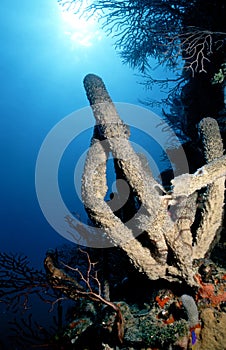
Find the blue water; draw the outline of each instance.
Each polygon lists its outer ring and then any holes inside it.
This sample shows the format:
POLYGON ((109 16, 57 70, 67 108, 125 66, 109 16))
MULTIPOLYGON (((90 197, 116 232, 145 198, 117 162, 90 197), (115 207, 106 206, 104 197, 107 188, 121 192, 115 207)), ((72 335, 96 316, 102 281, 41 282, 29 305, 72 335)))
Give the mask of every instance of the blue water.
MULTIPOLYGON (((119 55, 115 52, 112 39, 102 34, 102 40, 94 40, 91 46, 83 46, 76 43, 69 34, 71 26, 63 20, 61 11, 56 0, 2 0, 0 14, 0 77, 1 169, 0 173, 1 195, 1 203, 0 218, 1 222, 0 241, 0 251, 16 252, 28 255, 32 265, 42 269, 46 250, 69 242, 51 227, 43 214, 38 202, 35 185, 35 173, 37 157, 43 142, 50 131, 69 114, 89 106, 83 86, 83 79, 87 73, 94 73, 102 77, 114 102, 120 102, 142 106, 139 101, 146 99, 147 93, 139 83, 140 79, 134 71, 121 63, 119 55)), ((83 121, 85 129, 69 144, 62 157, 59 168, 59 183, 62 197, 69 210, 86 221, 86 215, 79 194, 79 190, 75 188, 74 172, 77 165, 77 175, 81 176, 85 153, 89 147, 94 119, 83 121)), ((150 165, 156 178, 166 165, 160 162, 162 151, 161 146, 150 136, 150 130, 145 134, 147 128, 144 123, 141 131, 139 126, 142 119, 136 118, 133 123, 131 141, 145 150, 150 165)), ((3 306, 1 313, 2 324, 0 330, 0 337, 7 332, 2 325, 9 317, 3 306)), ((162 95, 157 87, 151 91, 151 98, 160 99, 162 95)), ((111 165, 108 169, 108 180, 109 186, 115 181, 111 165)), ((158 135, 154 127, 151 133, 158 135)), ((161 110, 155 109, 154 112, 161 114, 161 110)), ((160 78, 162 73, 160 69, 157 73, 160 78)), ((79 184, 81 180, 78 177, 75 183, 79 184)))
MULTIPOLYGON (((65 33, 65 24, 56 0, 10 0, 2 0, 0 13, 1 33, 1 59, 0 63, 1 77, 0 81, 1 139, 1 226, 0 247, 1 251, 12 251, 23 252, 29 256, 32 263, 38 266, 42 263, 46 249, 67 242, 48 223, 43 215, 38 203, 35 189, 35 169, 37 156, 43 141, 48 133, 59 121, 72 112, 88 105, 82 82, 85 75, 91 72, 101 76, 107 87, 113 101, 130 103, 140 105, 139 99, 145 99, 146 93, 141 85, 137 83, 139 79, 132 70, 122 64, 113 47, 113 40, 104 36, 100 41, 93 42, 92 46, 88 47, 80 46, 74 43, 69 35, 65 33)), ((81 204, 76 196, 73 199, 73 170, 70 171, 68 183, 63 190, 70 209, 81 211, 81 204)), ((91 128, 79 137, 73 162, 87 148, 92 132, 91 128)), ((61 165, 59 176, 63 173, 63 163, 72 161, 65 155, 61 165)), ((161 97, 157 87, 152 93, 152 97, 157 98, 161 97)), ((155 146, 153 158, 159 157, 159 150, 155 146)))

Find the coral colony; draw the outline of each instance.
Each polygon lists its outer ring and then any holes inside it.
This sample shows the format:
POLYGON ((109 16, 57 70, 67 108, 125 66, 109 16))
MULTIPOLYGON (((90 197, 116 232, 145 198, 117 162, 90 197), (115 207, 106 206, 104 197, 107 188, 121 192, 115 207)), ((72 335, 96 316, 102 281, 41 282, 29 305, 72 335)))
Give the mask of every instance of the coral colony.
POLYGON ((198 283, 193 279, 196 272, 193 266, 194 259, 203 258, 209 250, 218 232, 221 228, 224 202, 224 179, 226 164, 226 158, 223 154, 223 146, 217 122, 211 118, 205 118, 200 122, 199 127, 205 153, 206 165, 197 170, 195 174, 184 174, 173 179, 171 192, 167 193, 163 190, 152 176, 142 165, 140 158, 133 149, 128 139, 129 135, 128 128, 120 118, 101 78, 90 73, 84 80, 84 85, 100 134, 94 133, 91 147, 87 155, 83 177, 82 196, 84 204, 92 220, 102 227, 105 234, 113 244, 120 247, 127 255, 134 266, 151 280, 162 278, 172 281, 185 281, 192 286, 198 283), (118 170, 127 181, 140 204, 140 208, 134 216, 132 227, 124 224, 120 218, 115 215, 104 200, 107 191, 106 178, 106 164, 110 150, 117 161, 116 176, 118 170), (191 227, 194 221, 197 207, 197 190, 206 187, 200 222, 195 234, 191 232, 191 227), (135 238, 137 230, 146 231, 146 241, 145 247, 135 238), (169 262, 169 251, 173 251, 173 259, 169 262), (104 138, 105 142, 101 142, 104 138))
MULTIPOLYGON (((158 184, 151 174, 143 165, 141 157, 135 153, 129 141, 129 129, 120 118, 101 78, 90 73, 84 80, 84 85, 96 122, 90 148, 87 154, 82 180, 82 199, 90 219, 102 230, 96 232, 105 236, 112 245, 120 248, 129 259, 131 264, 151 281, 161 279, 183 283, 197 290, 196 300, 207 294, 210 304, 215 301, 215 305, 226 300, 226 292, 214 292, 212 283, 210 292, 210 284, 203 282, 199 272, 199 266, 196 262, 201 261, 211 249, 222 224, 224 197, 224 186, 226 163, 226 158, 223 153, 223 146, 217 122, 211 118, 204 118, 199 125, 199 131, 202 139, 206 164, 193 174, 185 174, 175 177, 172 181, 172 190, 168 192, 158 184), (120 210, 116 214, 105 200, 107 191, 106 174, 106 164, 110 151, 114 158, 116 177, 125 179, 129 185, 132 193, 129 207, 135 219, 130 225, 126 224, 127 216, 127 211, 120 210), (203 188, 202 201, 202 209, 199 215, 200 219, 195 233, 191 231, 191 227, 195 220, 197 208, 197 191, 203 188), (138 237, 137 232, 145 232, 145 245, 138 237)), ((89 281, 78 271, 81 278, 86 284, 86 291, 65 272, 55 266, 54 260, 48 255, 44 263, 52 286, 59 289, 71 298, 83 297, 109 305, 116 313, 115 319, 118 338, 121 343, 128 337, 129 331, 124 318, 132 317, 131 311, 125 303, 113 303, 101 296, 101 290, 97 293, 93 291, 89 281)), ((156 305, 159 319, 166 327, 158 326, 148 311, 133 329, 142 328, 142 336, 148 344, 167 344, 176 340, 175 336, 186 334, 186 327, 182 321, 175 322, 174 317, 170 312, 172 297, 168 294, 164 297, 156 296, 156 305)), ((195 346, 200 329, 200 324, 197 306, 192 296, 185 294, 180 298, 187 313, 191 347, 195 346)), ((66 218, 71 228, 76 228, 73 224, 73 218, 66 218)), ((118 187, 118 197, 123 196, 118 187)), ((94 279, 99 283, 95 274, 94 279)), ((187 345, 180 346, 187 349, 187 345)))
MULTIPOLYGON (((79 252, 85 258, 76 263, 67 256, 66 260, 55 250, 48 250, 44 262, 45 272, 31 268, 26 257, 0 253, 0 302, 13 309, 23 302, 24 311, 29 308, 29 297, 35 294, 42 301, 51 305, 51 311, 57 304, 58 316, 58 325, 54 335, 50 337, 43 327, 38 327, 46 337, 40 338, 33 329, 31 318, 22 321, 25 330, 21 336, 21 324, 16 320, 12 323, 16 333, 16 339, 25 336, 34 343, 34 338, 48 348, 55 344, 62 349, 91 349, 87 342, 97 345, 95 349, 144 349, 195 349, 197 343, 205 341, 205 337, 199 337, 200 332, 206 331, 203 320, 206 314, 214 315, 220 312, 220 305, 226 302, 225 280, 226 275, 224 270, 218 272, 216 266, 206 258, 212 248, 221 229, 223 213, 226 157, 223 153, 223 146, 217 122, 211 118, 204 118, 199 125, 199 130, 202 140, 206 164, 193 174, 184 174, 176 177, 171 181, 172 187, 169 192, 157 182, 144 164, 144 159, 134 151, 129 141, 130 132, 128 127, 120 118, 101 78, 93 74, 88 74, 84 80, 84 85, 96 122, 90 147, 87 154, 82 179, 82 199, 88 215, 93 224, 91 233, 110 242, 111 246, 119 247, 104 260, 107 249, 101 249, 102 265, 106 270, 111 268, 111 278, 99 277, 95 262, 90 258, 90 253, 95 254, 94 250, 87 248, 82 250, 76 245, 72 254, 73 258, 78 258, 79 252), (130 189, 128 203, 114 211, 106 199, 107 187, 106 174, 107 162, 110 152, 113 156, 116 178, 125 180, 130 189), (138 297, 141 309, 137 302, 130 304, 124 301, 112 302, 111 291, 115 291, 117 282, 120 291, 118 300, 127 300, 122 286, 127 282, 130 267, 133 274, 136 273, 150 288, 142 289, 142 296, 138 297), (76 311, 73 319, 63 327, 62 316, 62 303, 65 298, 71 299, 76 305, 76 311), (128 269, 121 269, 112 262, 116 255, 122 267, 126 261, 128 269), (202 200, 200 203, 197 192, 202 188, 202 200), (195 233, 192 226, 196 219, 197 209, 199 220, 195 224, 195 233), (171 289, 179 286, 180 292, 174 293, 171 289), (148 304, 145 300, 144 292, 148 293, 148 304), (164 280, 164 288, 157 286, 164 280)), ((116 199, 124 203, 125 194, 120 187, 120 182, 117 186, 117 194, 116 199)), ((66 217, 69 228, 77 230, 76 221, 71 217, 66 217)), ((222 328, 225 337, 225 328, 221 316, 216 320, 217 326, 222 328)), ((133 287, 129 286, 127 293, 131 296, 134 292, 133 287)), ((86 228, 79 225, 80 233, 84 235, 86 228)), ((199 349, 206 349, 205 342, 199 349)))

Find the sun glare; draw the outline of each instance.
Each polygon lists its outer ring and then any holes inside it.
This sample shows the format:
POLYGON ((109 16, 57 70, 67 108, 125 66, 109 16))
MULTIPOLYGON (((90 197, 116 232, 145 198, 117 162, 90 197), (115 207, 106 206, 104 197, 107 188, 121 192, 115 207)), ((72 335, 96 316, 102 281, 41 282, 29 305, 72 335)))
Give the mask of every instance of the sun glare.
MULTIPOLYGON (((100 28, 98 28, 98 22, 96 16, 92 16, 88 18, 83 17, 76 13, 75 8, 68 8, 67 10, 63 9, 61 13, 62 17, 64 30, 64 34, 69 36, 72 42, 76 45, 87 47, 93 46, 96 42, 102 40, 102 34, 100 28)), ((80 7, 80 13, 84 10, 80 7)))

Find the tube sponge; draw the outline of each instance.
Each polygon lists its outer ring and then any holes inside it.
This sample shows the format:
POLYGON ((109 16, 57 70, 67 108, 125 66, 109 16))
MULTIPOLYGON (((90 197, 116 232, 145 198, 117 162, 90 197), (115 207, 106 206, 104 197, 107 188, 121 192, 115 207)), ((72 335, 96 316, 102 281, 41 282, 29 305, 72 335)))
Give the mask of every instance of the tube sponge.
POLYGON ((192 328, 198 325, 199 323, 199 315, 197 307, 195 302, 192 296, 185 294, 184 293, 181 297, 182 303, 184 307, 186 310, 188 317, 189 327, 192 328))

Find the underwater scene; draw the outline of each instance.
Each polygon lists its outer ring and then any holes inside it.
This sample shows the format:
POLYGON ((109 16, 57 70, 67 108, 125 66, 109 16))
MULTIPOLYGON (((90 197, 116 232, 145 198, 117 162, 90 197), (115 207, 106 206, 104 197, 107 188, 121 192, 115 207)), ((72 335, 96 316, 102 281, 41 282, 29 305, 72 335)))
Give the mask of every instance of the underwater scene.
POLYGON ((0 350, 226 350, 226 229, 225 225, 226 127, 226 9, 224 0, 192 0, 188 2, 182 0, 20 0, 1 0, 1 23, 0 98, 1 118, 1 184, 0 287, 0 350))

